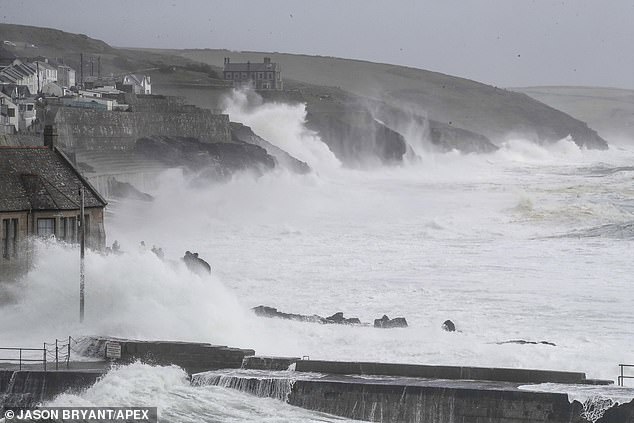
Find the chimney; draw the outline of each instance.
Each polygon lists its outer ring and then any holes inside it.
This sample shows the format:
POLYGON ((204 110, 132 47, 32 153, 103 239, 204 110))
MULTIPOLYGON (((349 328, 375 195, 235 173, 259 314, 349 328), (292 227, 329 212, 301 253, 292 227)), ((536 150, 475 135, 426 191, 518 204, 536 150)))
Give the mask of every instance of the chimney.
POLYGON ((49 147, 47 148, 53 149, 57 144, 57 138, 58 136, 56 128, 54 125, 45 125, 44 130, 44 146, 49 147))

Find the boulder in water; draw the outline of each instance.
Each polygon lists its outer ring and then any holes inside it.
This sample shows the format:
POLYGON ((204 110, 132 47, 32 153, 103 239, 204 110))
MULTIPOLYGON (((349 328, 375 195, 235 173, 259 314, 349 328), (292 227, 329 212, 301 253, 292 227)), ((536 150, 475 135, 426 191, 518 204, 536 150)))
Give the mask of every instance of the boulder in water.
POLYGON ((403 317, 398 317, 391 320, 387 315, 383 315, 382 318, 374 320, 374 328, 393 328, 408 327, 407 320, 403 317))
POLYGON ((330 316, 325 318, 325 319, 327 323, 344 324, 361 324, 360 319, 356 318, 345 318, 343 312, 338 312, 330 316))
POLYGON ((182 258, 189 270, 195 273, 202 274, 211 274, 211 266, 204 260, 198 257, 198 253, 191 253, 190 251, 186 251, 185 256, 182 258))
POLYGON ((449 332, 455 332, 456 330, 455 324, 450 320, 446 320, 442 325, 442 329, 449 332))

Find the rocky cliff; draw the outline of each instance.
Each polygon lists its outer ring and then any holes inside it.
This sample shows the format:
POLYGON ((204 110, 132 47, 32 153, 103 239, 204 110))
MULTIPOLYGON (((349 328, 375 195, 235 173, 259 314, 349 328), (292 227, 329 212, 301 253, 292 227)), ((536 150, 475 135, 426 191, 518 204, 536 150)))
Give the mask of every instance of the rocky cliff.
POLYGON ((231 122, 231 132, 232 140, 235 142, 251 144, 264 148, 268 154, 274 157, 276 164, 284 168, 300 174, 304 174, 310 172, 310 167, 304 162, 297 159, 289 154, 285 151, 255 134, 250 127, 237 122, 231 122))
POLYGON ((316 87, 311 85, 290 83, 291 90, 280 92, 262 92, 261 94, 265 101, 294 103, 302 103, 306 105, 306 126, 319 134, 321 139, 344 165, 354 167, 377 164, 392 164, 400 162, 408 149, 404 137, 399 133, 377 120, 371 111, 363 101, 357 97, 331 87, 316 87))
POLYGON ((134 151, 144 157, 162 162, 168 167, 183 167, 188 171, 196 173, 201 178, 216 180, 221 180, 226 178, 236 171, 251 170, 261 173, 275 168, 275 159, 267 153, 265 149, 255 145, 244 143, 212 143, 202 142, 196 138, 164 136, 153 136, 140 138, 135 144, 134 151))
POLYGON ((201 50, 164 51, 170 54, 178 54, 190 60, 198 60, 210 65, 222 67, 224 57, 231 57, 234 62, 260 61, 263 56, 271 57, 272 61, 281 64, 285 80, 293 80, 301 83, 325 87, 336 87, 360 97, 380 100, 393 107, 415 108, 432 120, 483 135, 497 145, 511 137, 518 136, 540 143, 554 142, 571 135, 577 144, 592 148, 607 148, 607 142, 585 123, 525 95, 463 78, 415 68, 340 58, 274 53, 248 52, 234 52, 207 49, 201 50))

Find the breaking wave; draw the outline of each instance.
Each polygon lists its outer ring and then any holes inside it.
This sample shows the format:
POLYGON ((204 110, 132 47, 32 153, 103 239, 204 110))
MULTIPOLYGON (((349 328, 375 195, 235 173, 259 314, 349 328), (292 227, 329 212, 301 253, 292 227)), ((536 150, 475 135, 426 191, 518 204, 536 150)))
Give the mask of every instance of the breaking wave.
POLYGON ((340 162, 316 132, 310 130, 305 127, 306 117, 306 104, 268 103, 263 103, 262 98, 252 90, 238 90, 234 89, 231 96, 226 98, 224 102, 224 109, 233 119, 251 127, 255 133, 271 143, 284 150, 296 158, 307 163, 314 169, 321 171, 331 171, 340 167, 340 162))
POLYGON ((63 394, 44 405, 54 407, 94 407, 99 406, 122 407, 158 407, 159 421, 166 421, 186 423, 214 423, 219 422, 234 423, 246 422, 261 423, 272 422, 304 423, 345 422, 349 420, 290 406, 272 398, 260 398, 218 386, 191 386, 187 374, 181 369, 175 366, 163 367, 136 363, 110 370, 104 377, 80 394, 63 394))

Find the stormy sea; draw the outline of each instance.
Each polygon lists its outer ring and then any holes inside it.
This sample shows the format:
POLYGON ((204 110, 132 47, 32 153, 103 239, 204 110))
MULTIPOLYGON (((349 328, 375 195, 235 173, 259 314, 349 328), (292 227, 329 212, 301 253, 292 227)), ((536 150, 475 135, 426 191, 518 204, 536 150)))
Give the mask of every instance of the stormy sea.
MULTIPOLYGON (((630 289, 634 278, 634 145, 613 145, 606 151, 580 149, 570 137, 546 146, 511 138, 492 154, 436 153, 420 133, 408 140, 413 153, 403 165, 345 169, 317 136, 302 125, 306 113, 302 106, 271 105, 248 111, 237 101, 226 106, 230 114, 262 136, 310 165, 314 171, 302 176, 280 169, 260 176, 246 172, 221 183, 201 181, 177 168, 164 172, 152 186, 141 187, 155 197, 153 202, 126 200, 110 202, 106 225, 109 243, 119 241, 123 255, 86 254, 86 323, 77 323, 78 248, 54 243, 40 243, 37 264, 25 279, 12 287, 15 302, 0 308, 4 344, 39 345, 46 338, 88 335, 109 335, 128 338, 197 341, 255 349, 258 355, 303 356, 322 359, 553 369, 586 372, 589 378, 616 379, 619 364, 634 357, 634 290, 630 289), (368 323, 384 315, 407 318, 408 328, 382 330, 364 326, 324 325, 256 317, 249 309, 264 304, 285 312, 327 316, 339 311, 368 323), (197 252, 213 266, 211 276, 193 275, 180 259, 186 250, 197 252), (446 333, 440 325, 450 318, 458 331, 446 333), (165 262, 148 250, 152 245, 164 249, 165 262)), ((216 386, 192 387, 181 369, 137 363, 114 370, 83 394, 63 394, 53 404, 94 405, 154 405, 168 421, 278 422, 340 421, 334 417, 294 408, 274 399, 258 398, 216 386)))

